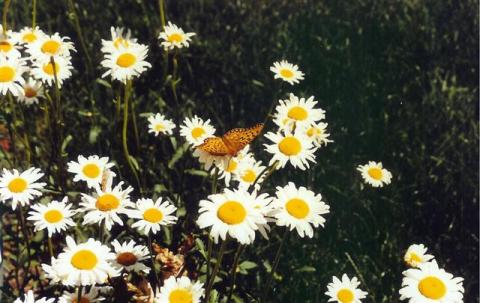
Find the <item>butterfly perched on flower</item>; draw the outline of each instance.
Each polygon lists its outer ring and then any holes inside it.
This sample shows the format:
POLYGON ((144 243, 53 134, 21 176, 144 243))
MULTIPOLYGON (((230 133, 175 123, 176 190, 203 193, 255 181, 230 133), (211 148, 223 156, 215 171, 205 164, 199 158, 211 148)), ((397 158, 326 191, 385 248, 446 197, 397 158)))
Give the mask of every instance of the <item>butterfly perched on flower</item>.
POLYGON ((226 156, 224 155, 236 156, 238 152, 242 150, 245 146, 249 144, 259 135, 263 128, 263 123, 259 123, 249 128, 237 128, 230 130, 220 137, 214 137, 206 138, 203 143, 196 147, 212 155, 217 156, 226 156))

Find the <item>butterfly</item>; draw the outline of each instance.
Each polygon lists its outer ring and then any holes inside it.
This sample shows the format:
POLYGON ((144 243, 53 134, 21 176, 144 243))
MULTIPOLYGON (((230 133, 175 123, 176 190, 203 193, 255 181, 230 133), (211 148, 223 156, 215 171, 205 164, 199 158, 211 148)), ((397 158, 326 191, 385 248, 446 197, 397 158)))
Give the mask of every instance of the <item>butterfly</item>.
POLYGON ((206 138, 202 144, 196 147, 212 155, 217 156, 226 156, 224 155, 236 156, 238 152, 242 150, 244 147, 250 143, 259 135, 263 128, 264 123, 260 123, 248 128, 237 128, 230 130, 220 137, 214 137, 206 138))

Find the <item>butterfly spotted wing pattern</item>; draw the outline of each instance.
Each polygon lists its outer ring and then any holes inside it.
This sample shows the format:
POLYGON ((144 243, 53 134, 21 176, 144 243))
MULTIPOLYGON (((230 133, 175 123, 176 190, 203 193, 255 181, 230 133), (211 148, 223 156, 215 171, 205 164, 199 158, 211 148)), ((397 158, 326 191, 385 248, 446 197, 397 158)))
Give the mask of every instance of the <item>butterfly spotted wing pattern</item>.
POLYGON ((213 137, 209 138, 206 138, 202 144, 198 146, 198 148, 212 155, 217 156, 223 156, 229 154, 230 151, 223 141, 220 137, 213 137))

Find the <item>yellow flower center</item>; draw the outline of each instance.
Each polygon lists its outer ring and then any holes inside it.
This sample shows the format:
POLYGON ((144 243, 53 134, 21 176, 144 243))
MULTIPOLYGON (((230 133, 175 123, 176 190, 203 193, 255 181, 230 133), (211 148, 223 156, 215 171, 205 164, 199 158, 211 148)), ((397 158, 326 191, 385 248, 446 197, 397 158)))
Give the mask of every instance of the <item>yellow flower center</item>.
POLYGON ((200 137, 205 134, 205 130, 201 127, 196 127, 192 129, 191 134, 194 139, 198 139, 200 137))
POLYGON ((24 89, 24 93, 25 97, 30 98, 32 98, 36 96, 37 95, 37 91, 34 88, 30 87, 25 87, 24 89))
POLYGON ((354 296, 352 291, 348 289, 344 288, 340 290, 339 290, 337 294, 337 299, 342 303, 348 303, 353 302, 354 296))
POLYGON ((123 252, 118 255, 116 261, 120 264, 124 266, 129 266, 134 265, 137 261, 138 260, 136 256, 133 253, 129 252, 123 252))
MULTIPOLYGON (((81 303, 90 303, 90 300, 86 297, 81 297, 80 302, 81 303)), ((78 303, 77 298, 74 298, 72 301, 72 303, 78 303)))
POLYGON ((307 203, 303 200, 298 198, 293 198, 286 203, 286 209, 289 214, 294 217, 298 219, 302 219, 306 217, 309 213, 309 207, 307 203))
POLYGON ((159 123, 154 126, 155 131, 160 132, 164 130, 165 128, 163 124, 159 123))
POLYGON ((430 299, 436 300, 441 299, 445 295, 447 290, 445 285, 441 280, 436 277, 432 276, 428 276, 420 281, 418 285, 418 288, 421 294, 426 297, 430 299))
POLYGON ((280 75, 285 78, 292 78, 294 75, 293 71, 289 69, 281 69, 280 71, 280 75))
POLYGON ((368 175, 372 178, 376 180, 381 180, 383 175, 382 172, 383 171, 379 168, 373 167, 368 170, 368 175))
POLYGON ((41 49, 42 52, 51 55, 56 55, 61 45, 59 42, 53 40, 49 40, 47 41, 42 44, 41 49))
POLYGON ((89 178, 93 178, 91 179, 98 177, 100 174, 100 169, 97 164, 91 163, 86 165, 85 165, 82 170, 83 174, 89 178))
POLYGON ((72 266, 80 270, 90 270, 94 268, 97 264, 97 256, 92 251, 84 249, 85 250, 80 250, 75 253, 72 257, 70 263, 71 261, 72 266))
POLYGON ((414 253, 410 253, 409 258, 407 262, 409 264, 412 266, 416 266, 415 265, 422 262, 423 261, 421 257, 414 253))
POLYGON ((183 36, 181 34, 177 33, 174 33, 168 36, 168 42, 174 43, 173 42, 179 43, 183 41, 183 36))
POLYGON ((192 303, 193 301, 191 292, 185 289, 183 289, 179 288, 172 291, 169 296, 169 303, 192 303))
POLYGON ((235 160, 231 159, 230 160, 228 164, 228 168, 227 166, 226 172, 230 173, 236 170, 236 169, 238 165, 238 164, 235 160))
POLYGON ((130 53, 122 53, 117 59, 116 64, 121 67, 126 68, 127 68, 135 64, 136 60, 137 60, 135 56, 130 53))
POLYGON ((144 220, 145 220, 152 223, 156 223, 160 222, 163 218, 164 216, 162 212, 156 208, 151 208, 144 211, 143 216, 144 220))
POLYGON ((288 117, 295 120, 301 121, 305 120, 308 116, 308 112, 302 107, 298 106, 293 106, 288 112, 288 117))
POLYGON ((11 43, 5 40, 1 41, 0 42, 0 51, 4 52, 8 52, 12 50, 13 47, 11 43))
POLYGON ((32 32, 28 32, 30 33, 26 33, 22 38, 23 41, 28 43, 32 43, 33 41, 37 40, 37 36, 32 32))
POLYGON ((296 155, 301 152, 302 147, 301 142, 296 138, 292 136, 289 136, 282 139, 279 144, 279 150, 284 154, 288 156, 292 156, 296 155))
POLYGON ((55 67, 51 62, 48 63, 43 65, 43 71, 47 74, 51 76, 53 76, 59 72, 60 68, 59 64, 55 62, 55 67), (54 66, 55 68, 55 70, 54 71, 54 66))
POLYGON ((246 170, 242 177, 241 177, 243 181, 248 183, 252 183, 254 182, 256 178, 256 174, 254 170, 249 169, 247 170, 246 170))
POLYGON ((245 209, 242 204, 236 201, 227 201, 218 209, 217 214, 218 218, 222 221, 227 224, 232 225, 238 224, 243 222, 247 214, 245 209))
POLYGON ((61 211, 54 209, 53 209, 46 212, 45 211, 44 217, 47 222, 52 223, 56 223, 60 222, 63 218, 64 217, 61 211))
POLYGON ((306 133, 309 137, 321 135, 322 133, 321 129, 319 128, 314 127, 310 127, 307 131, 306 133))
POLYGON ((9 66, 4 66, 0 67, 0 82, 10 82, 14 79, 16 74, 15 69, 9 66))
POLYGON ((121 37, 117 38, 116 38, 113 43, 114 47, 118 49, 120 46, 121 45, 125 47, 128 47, 129 45, 128 41, 124 39, 121 37))
POLYGON ((9 191, 15 193, 20 193, 27 189, 28 184, 26 180, 20 177, 17 177, 9 182, 8 187, 9 191))
POLYGON ((118 199, 115 195, 111 194, 106 193, 108 194, 104 194, 97 199, 96 204, 96 208, 101 211, 108 211, 113 210, 119 207, 120 203, 119 199, 118 199))

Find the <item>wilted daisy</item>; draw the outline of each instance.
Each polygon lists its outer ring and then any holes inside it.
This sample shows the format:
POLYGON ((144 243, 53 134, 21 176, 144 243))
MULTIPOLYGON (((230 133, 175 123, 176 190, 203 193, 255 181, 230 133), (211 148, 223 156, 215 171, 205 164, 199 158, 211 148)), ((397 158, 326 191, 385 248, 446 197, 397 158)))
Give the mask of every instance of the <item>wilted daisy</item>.
POLYGON ((362 299, 364 299, 368 293, 358 288, 360 283, 356 277, 349 279, 347 275, 343 274, 341 280, 334 276, 333 278, 333 282, 330 282, 327 286, 328 291, 325 294, 331 298, 327 302, 350 303, 360 303, 362 299))
POLYGON ((117 50, 121 47, 127 48, 131 45, 136 43, 138 39, 131 38, 131 32, 128 28, 126 31, 123 27, 110 27, 111 36, 111 40, 106 40, 102 39, 102 46, 101 51, 105 53, 111 53, 117 50))
POLYGON ((64 81, 65 80, 71 77, 72 73, 73 66, 72 66, 69 58, 59 57, 54 58, 54 65, 50 60, 50 58, 39 60, 34 61, 32 70, 31 72, 33 77, 43 82, 50 86, 55 84, 55 75, 58 82, 58 86, 61 87, 64 81))
POLYGON ((170 22, 167 23, 169 24, 165 26, 164 31, 160 33, 158 39, 162 40, 161 45, 167 50, 177 48, 188 47, 191 37, 195 35, 195 33, 185 33, 181 28, 170 22))
POLYGON ((276 224, 280 226, 286 226, 291 230, 296 229, 301 238, 306 235, 311 238, 313 237, 313 227, 324 226, 325 219, 322 215, 329 213, 329 206, 322 201, 322 196, 311 191, 302 186, 297 188, 294 183, 290 182, 284 187, 276 187, 276 197, 273 202, 273 206, 275 210, 274 216, 276 219, 276 224))
POLYGON ((369 161, 368 164, 358 166, 356 170, 360 171, 364 181, 374 187, 382 187, 386 184, 390 184, 391 182, 392 175, 387 169, 383 168, 382 163, 380 162, 369 161))
POLYGON ((328 124, 323 122, 319 122, 321 123, 314 123, 307 127, 303 128, 303 131, 306 135, 312 141, 315 146, 320 147, 323 145, 327 145, 329 143, 334 142, 328 138, 331 134, 327 133, 327 128, 328 124))
POLYGON ((134 210, 129 210, 128 213, 129 217, 137 220, 132 226, 147 235, 150 231, 155 234, 161 230, 161 226, 172 225, 178 220, 173 214, 177 208, 168 201, 162 201, 162 198, 158 198, 155 202, 151 199, 140 199, 136 202, 134 210))
POLYGON ((127 80, 130 80, 141 75, 146 70, 151 67, 151 64, 145 60, 148 52, 148 47, 145 45, 136 43, 132 43, 127 47, 122 45, 110 53, 106 53, 101 65, 108 70, 102 75, 102 78, 110 75, 113 80, 117 80, 126 83, 127 80))
POLYGON ((261 175, 261 174, 265 169, 266 167, 262 165, 262 162, 253 160, 254 161, 247 162, 247 161, 240 163, 239 167, 238 172, 235 177, 235 180, 239 181, 239 185, 244 188, 248 190, 250 186, 252 186, 257 179, 255 186, 255 190, 258 190, 261 184, 266 176, 265 174, 261 175))
POLYGON ((39 102, 39 98, 45 98, 44 91, 41 81, 37 81, 33 78, 29 77, 27 81, 22 85, 23 88, 21 92, 17 97, 17 101, 24 104, 29 105, 34 104, 39 102))
POLYGON ((71 209, 72 205, 71 204, 67 205, 68 199, 67 197, 63 197, 65 198, 60 202, 54 200, 49 203, 45 205, 40 204, 36 204, 31 206, 32 210, 29 214, 28 220, 33 221, 35 227, 35 231, 47 229, 50 238, 54 233, 63 231, 67 229, 71 226, 75 226, 75 222, 70 218, 76 213, 71 209))
POLYGON ((44 32, 37 26, 33 29, 30 27, 25 27, 17 33, 13 35, 16 36, 16 40, 21 44, 29 44, 33 43, 39 39, 43 38, 46 36, 44 32))
MULTIPOLYGON (((105 170, 108 170, 114 166, 114 164, 109 162, 109 157, 100 157, 97 155, 88 156, 88 159, 81 155, 79 155, 76 162, 71 160, 68 164, 68 172, 75 174, 73 181, 75 182, 82 181, 86 181, 89 188, 90 187, 94 187, 102 182, 102 178, 105 170)), ((116 175, 113 172, 109 171, 110 176, 116 175)))
POLYGON ((127 271, 141 272, 148 273, 151 269, 140 262, 148 258, 149 254, 148 248, 143 245, 136 245, 135 240, 130 240, 129 242, 119 243, 116 239, 112 243, 116 257, 112 264, 119 270, 125 269, 127 271))
POLYGON ((304 79, 304 73, 300 71, 299 70, 298 66, 290 63, 285 60, 283 60, 279 62, 274 62, 273 66, 269 68, 274 74, 274 78, 277 79, 281 79, 291 84, 292 85, 295 83, 299 83, 299 81, 304 79))
POLYGON ((159 134, 164 134, 171 135, 173 130, 175 127, 175 125, 172 120, 167 119, 164 115, 158 113, 155 115, 153 115, 148 118, 149 124, 149 133, 154 133, 156 137, 159 134))
POLYGON ((428 262, 434 258, 434 256, 429 254, 426 254, 427 250, 427 249, 423 244, 412 244, 407 250, 407 251, 404 256, 404 261, 411 267, 418 267, 419 265, 420 264, 428 262))
POLYGON ((109 264, 115 259, 115 254, 111 252, 109 248, 100 242, 90 238, 86 243, 77 244, 71 236, 66 236, 66 243, 67 245, 52 265, 53 269, 61 280, 62 284, 67 285, 92 285, 105 283, 108 277, 116 276, 120 273, 109 264))
POLYGON ((173 275, 164 281, 164 284, 161 288, 159 292, 154 299, 154 303, 200 303, 201 299, 204 295, 204 291, 203 284, 197 281, 193 283, 189 278, 184 276, 177 278, 176 279, 173 275))
POLYGON ((2 56, 7 57, 13 58, 11 57, 19 58, 21 57, 21 53, 18 49, 18 41, 15 36, 11 30, 9 30, 5 33, 1 24, 0 27, 0 55, 4 55, 2 56))
POLYGON ((76 51, 73 42, 69 41, 71 39, 65 36, 63 37, 58 34, 60 33, 56 33, 52 35, 39 35, 33 43, 27 44, 27 51, 31 56, 32 60, 36 61, 40 61, 44 63, 49 61, 52 56, 56 62, 60 58, 69 61, 72 51, 76 51))
POLYGON ((444 303, 459 303, 463 302, 463 294, 464 290, 463 285, 463 278, 456 277, 442 269, 439 268, 437 263, 434 259, 432 262, 424 263, 418 265, 419 269, 415 268, 409 269, 403 272, 404 277, 402 283, 403 288, 399 290, 400 296, 400 300, 407 300, 412 303, 422 302, 429 303, 439 302, 444 303))
MULTIPOLYGON (((80 303, 93 303, 103 301, 103 298, 99 297, 99 288, 97 287, 91 287, 89 291, 87 293, 85 289, 82 291, 80 303)), ((78 292, 74 291, 72 292, 68 291, 64 291, 62 295, 59 299, 58 303, 77 303, 78 296, 78 292)))
POLYGON ((25 62, 23 59, 15 57, 6 57, 0 55, 0 95, 6 95, 9 91, 13 96, 18 96, 22 94, 23 89, 22 85, 26 82, 21 75, 26 71, 25 62))
POLYGON ((314 100, 313 96, 307 99, 298 97, 291 93, 290 92, 289 99, 283 100, 279 100, 280 104, 276 108, 276 113, 273 121, 282 129, 293 130, 293 127, 308 126, 325 118, 325 111, 320 108, 315 108, 318 102, 314 100))
POLYGON ((209 195, 207 200, 201 200, 199 204, 200 208, 199 211, 200 215, 197 221, 197 223, 201 229, 211 227, 210 233, 216 244, 219 238, 225 241, 227 234, 242 244, 249 244, 253 242, 255 238, 255 232, 258 228, 258 225, 262 225, 267 223, 266 219, 262 215, 262 214, 254 209, 255 201, 255 196, 244 190, 239 189, 234 191, 227 189, 223 193, 217 194, 209 195))
POLYGON ((210 124, 210 119, 205 121, 195 115, 193 118, 185 118, 180 128, 180 135, 184 137, 189 144, 196 146, 202 144, 206 138, 213 136, 215 132, 215 128, 210 124))
POLYGON ((25 299, 23 301, 21 298, 17 298, 14 302, 15 303, 52 303, 56 300, 54 298, 50 299, 43 298, 35 300, 33 291, 31 290, 25 295, 25 299))
POLYGON ((110 175, 105 183, 105 187, 102 189, 98 184, 95 186, 96 194, 93 196, 82 193, 81 211, 85 212, 83 223, 86 224, 93 224, 97 223, 99 224, 103 221, 105 221, 105 228, 109 231, 115 222, 123 227, 123 222, 119 215, 120 214, 126 214, 129 208, 133 207, 134 205, 129 199, 129 195, 133 188, 129 186, 125 189, 122 189, 123 182, 118 183, 115 187, 112 188, 112 181, 113 179, 110 175))
POLYGON ((271 165, 278 160, 279 166, 282 169, 289 161, 293 167, 297 167, 303 170, 309 167, 309 162, 316 162, 314 153, 318 147, 314 147, 312 141, 307 138, 300 130, 296 130, 294 134, 286 133, 274 133, 270 132, 264 135, 266 138, 273 142, 273 144, 264 144, 265 150, 269 153, 274 154, 268 165, 271 165))
POLYGON ((17 204, 26 205, 33 199, 42 195, 41 191, 47 183, 37 182, 44 174, 37 168, 32 167, 21 173, 18 170, 14 169, 10 171, 4 168, 1 176, 0 177, 0 201, 5 202, 10 199, 12 203, 12 209, 16 209, 17 204))

